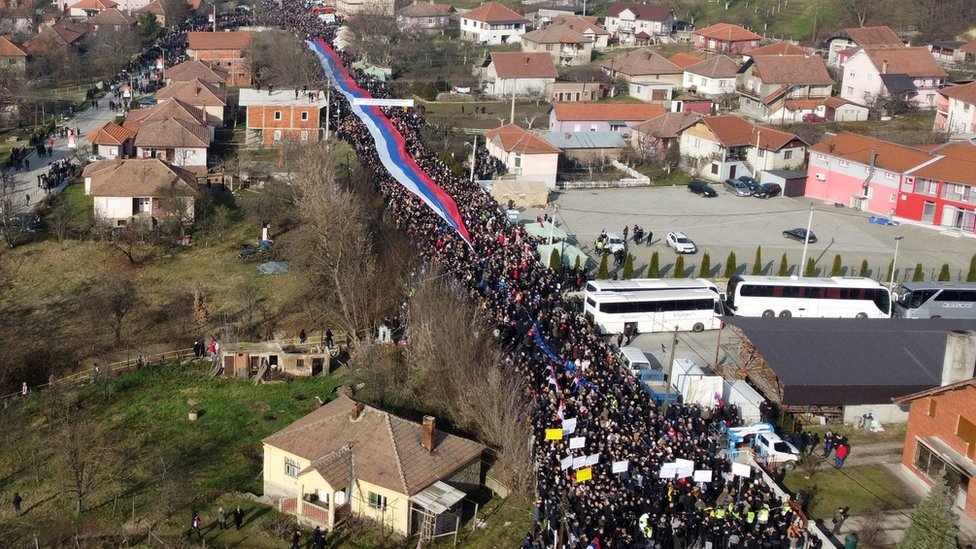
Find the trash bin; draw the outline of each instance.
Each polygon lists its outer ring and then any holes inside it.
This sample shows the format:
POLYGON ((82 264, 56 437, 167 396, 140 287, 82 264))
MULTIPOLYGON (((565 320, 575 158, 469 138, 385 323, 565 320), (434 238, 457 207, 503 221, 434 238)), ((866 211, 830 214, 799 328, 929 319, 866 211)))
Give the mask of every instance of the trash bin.
POLYGON ((852 533, 845 536, 844 541, 844 545, 845 549, 856 549, 859 541, 857 535, 852 533))

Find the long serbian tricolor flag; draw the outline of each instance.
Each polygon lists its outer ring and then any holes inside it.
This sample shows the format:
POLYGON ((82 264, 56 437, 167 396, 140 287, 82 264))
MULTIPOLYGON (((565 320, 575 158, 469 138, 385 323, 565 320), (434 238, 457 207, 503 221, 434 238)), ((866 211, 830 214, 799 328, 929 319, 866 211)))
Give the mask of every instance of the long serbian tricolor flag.
POLYGON ((392 177, 408 190, 424 202, 446 222, 457 231, 464 240, 470 244, 469 234, 454 200, 418 166, 415 160, 407 152, 404 138, 377 106, 357 105, 353 103, 355 98, 372 98, 370 94, 358 86, 341 62, 335 51, 325 41, 317 40, 308 44, 319 57, 322 65, 338 91, 346 97, 353 112, 364 123, 374 140, 379 158, 392 177))

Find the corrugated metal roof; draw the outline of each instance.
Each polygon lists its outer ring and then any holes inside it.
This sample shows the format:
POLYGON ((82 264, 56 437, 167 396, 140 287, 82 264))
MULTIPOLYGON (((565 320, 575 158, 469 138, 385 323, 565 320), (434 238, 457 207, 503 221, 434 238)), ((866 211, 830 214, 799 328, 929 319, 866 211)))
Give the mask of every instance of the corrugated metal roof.
POLYGON ((560 149, 616 148, 623 148, 626 144, 623 136, 616 132, 548 132, 545 136, 545 140, 560 149))

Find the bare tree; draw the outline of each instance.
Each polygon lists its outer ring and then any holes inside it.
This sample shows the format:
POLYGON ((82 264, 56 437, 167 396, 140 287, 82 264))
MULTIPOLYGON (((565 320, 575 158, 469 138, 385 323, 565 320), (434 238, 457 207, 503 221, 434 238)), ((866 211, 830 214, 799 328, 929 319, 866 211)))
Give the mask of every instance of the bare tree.
POLYGON ((390 67, 395 59, 399 54, 400 43, 404 35, 400 30, 394 14, 388 13, 377 5, 373 4, 366 10, 360 13, 348 23, 349 28, 354 37, 350 47, 352 51, 368 62, 383 67, 390 67))
POLYGON ((855 18, 859 27, 864 27, 868 19, 873 16, 879 4, 878 0, 847 0, 847 6, 850 10, 850 14, 855 18))
POLYGON ((115 342, 120 344, 122 337, 124 319, 138 302, 138 297, 135 285, 131 280, 123 275, 116 274, 99 279, 94 288, 92 297, 95 309, 102 312, 109 320, 114 333, 115 342))
POLYGON ((53 204, 50 212, 46 218, 49 226, 56 237, 62 249, 72 222, 73 213, 71 205, 64 199, 62 195, 58 194, 51 197, 53 204))
POLYGON ((57 436, 52 437, 58 478, 63 479, 65 492, 72 495, 75 503, 75 511, 78 515, 83 512, 85 499, 109 482, 111 473, 115 465, 113 445, 107 440, 107 431, 103 424, 78 411, 76 404, 69 399, 51 399, 56 401, 57 436))

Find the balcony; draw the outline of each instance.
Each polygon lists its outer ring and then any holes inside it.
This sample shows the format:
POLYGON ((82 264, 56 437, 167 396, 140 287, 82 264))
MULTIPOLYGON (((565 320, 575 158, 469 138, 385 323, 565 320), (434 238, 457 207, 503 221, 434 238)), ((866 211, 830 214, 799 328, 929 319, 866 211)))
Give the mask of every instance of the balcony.
POLYGON ((762 99, 762 94, 760 90, 756 89, 751 89, 741 85, 737 84, 735 88, 735 92, 739 94, 753 99, 758 101, 762 99))

